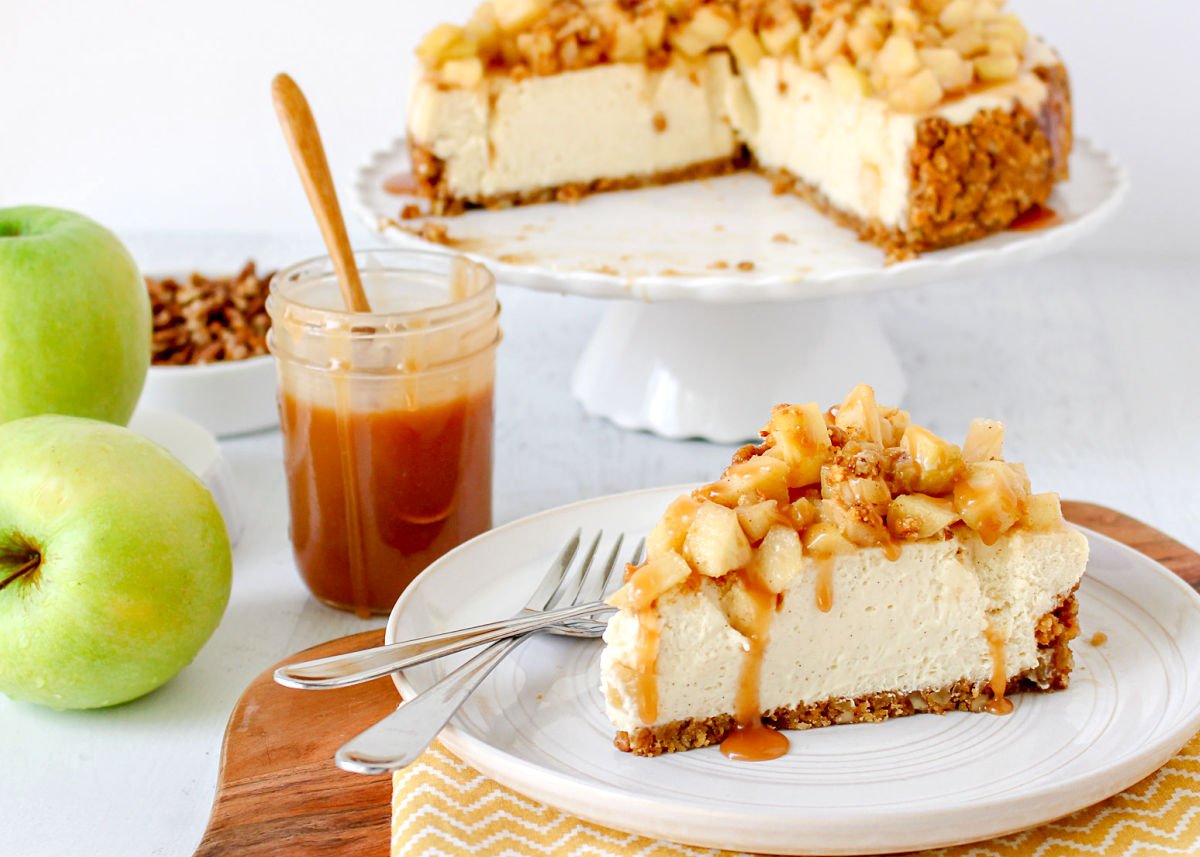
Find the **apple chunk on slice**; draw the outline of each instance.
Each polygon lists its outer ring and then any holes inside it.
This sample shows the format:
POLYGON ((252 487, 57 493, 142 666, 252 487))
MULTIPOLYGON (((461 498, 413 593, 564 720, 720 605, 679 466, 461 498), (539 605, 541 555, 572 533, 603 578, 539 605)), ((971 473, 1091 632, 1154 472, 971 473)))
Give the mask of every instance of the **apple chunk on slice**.
POLYGON ((832 458, 832 445, 824 417, 816 402, 799 405, 780 405, 774 409, 766 430, 766 435, 774 441, 774 445, 766 455, 783 461, 787 467, 787 487, 792 488, 801 488, 819 483, 821 467, 832 458))
POLYGON ((1036 494, 1029 496, 1026 505, 1025 513, 1022 523, 1031 530, 1044 532, 1056 530, 1062 526, 1064 522, 1059 496, 1054 492, 1036 494))
POLYGON ((893 536, 903 539, 920 539, 932 537, 960 519, 950 498, 935 498, 923 494, 916 493, 897 496, 890 503, 887 514, 888 529, 893 536))
POLYGON ((896 475, 903 477, 901 486, 905 491, 940 496, 950 493, 964 465, 962 453, 956 445, 947 442, 927 429, 911 423, 901 437, 900 448, 909 457, 909 467, 896 475))
POLYGON ((1002 449, 1005 430, 1002 422, 984 419, 976 418, 970 424, 962 449, 962 456, 965 462, 969 463, 1002 459, 1002 449))
POLYGON ((690 576, 691 570, 684 558, 673 551, 666 551, 645 563, 634 571, 627 582, 607 599, 607 603, 620 609, 639 610, 650 607, 657 598, 679 585, 690 576))
POLYGON ((735 507, 744 499, 752 501, 770 499, 784 504, 788 503, 788 469, 786 464, 778 459, 762 455, 757 455, 745 461, 734 463, 727 468, 721 479, 701 489, 699 494, 724 506, 735 507))
POLYGON ((745 567, 750 562, 752 551, 748 540, 742 529, 736 512, 714 502, 704 502, 697 510, 684 540, 684 555, 698 572, 710 577, 720 577, 733 570, 745 567))
POLYGON ((779 594, 801 573, 803 562, 803 552, 799 536, 792 527, 777 524, 770 529, 755 552, 749 568, 772 593, 779 594))
POLYGON ((652 558, 664 553, 680 551, 693 517, 700 503, 690 496, 684 495, 675 499, 668 507, 663 516, 646 537, 646 556, 652 558))
POLYGON ((766 500, 761 502, 741 505, 735 511, 744 532, 751 542, 758 542, 764 538, 771 527, 783 520, 783 516, 776 501, 772 500, 766 500))

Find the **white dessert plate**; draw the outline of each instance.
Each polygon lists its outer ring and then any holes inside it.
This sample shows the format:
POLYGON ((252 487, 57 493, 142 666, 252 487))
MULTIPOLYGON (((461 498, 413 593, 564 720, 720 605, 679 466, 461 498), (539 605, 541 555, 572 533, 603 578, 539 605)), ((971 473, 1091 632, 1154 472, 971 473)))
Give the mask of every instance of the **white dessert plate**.
POLYGON ((755 302, 804 300, 933 282, 981 273, 1055 252, 1098 227, 1117 207, 1127 188, 1126 173, 1112 155, 1083 138, 1077 138, 1071 160, 1071 179, 1057 186, 1048 203, 1061 219, 1054 225, 1032 231, 1009 231, 888 267, 879 248, 863 243, 795 196, 771 194, 766 178, 750 173, 637 190, 592 195, 575 204, 541 204, 496 211, 472 211, 458 217, 400 220, 399 213, 406 203, 427 206, 417 199, 387 192, 384 181, 410 169, 403 139, 375 155, 359 170, 355 191, 358 212, 370 226, 398 245, 456 250, 489 266, 502 284, 602 298, 638 298, 655 301, 755 302), (413 234, 424 222, 443 223, 451 241, 435 245, 413 234), (752 270, 739 270, 738 263, 752 263, 752 270))
MULTIPOLYGON (((776 761, 733 763, 713 747, 646 760, 616 751, 599 690, 599 642, 543 636, 527 641, 494 671, 441 735, 445 746, 482 773, 531 798, 609 828, 701 846, 787 854, 887 853, 937 847, 989 838, 1041 824, 1101 800, 1133 784, 1163 765, 1200 727, 1200 609, 1200 597, 1167 569, 1117 542, 1088 531, 1092 558, 1078 594, 1084 635, 1074 646, 1077 664, 1068 691, 1016 696, 1014 712, 1008 717, 955 713, 790 733, 791 752, 776 761), (1096 631, 1109 639, 1099 648, 1086 641, 1096 631)), ((574 528, 644 534, 682 486, 605 497, 542 513, 498 528, 465 544, 434 564, 410 586, 390 616, 386 639, 392 641, 503 617, 518 610, 574 528)), ((409 669, 396 679, 402 694, 418 693, 462 661, 462 656, 409 669)))

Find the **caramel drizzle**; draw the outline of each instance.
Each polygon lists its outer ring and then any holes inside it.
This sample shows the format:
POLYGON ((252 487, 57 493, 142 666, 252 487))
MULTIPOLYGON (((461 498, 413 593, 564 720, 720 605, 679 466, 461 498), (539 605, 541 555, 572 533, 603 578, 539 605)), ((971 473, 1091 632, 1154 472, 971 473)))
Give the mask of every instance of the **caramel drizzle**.
POLYGON ((635 659, 637 680, 636 685, 638 715, 642 722, 647 724, 655 722, 658 716, 657 660, 660 634, 660 621, 655 605, 651 605, 637 612, 638 627, 635 659))
POLYGON ((829 613, 833 605, 833 575, 835 564, 833 555, 814 556, 816 572, 816 607, 822 612, 829 613))
POLYGON ((984 635, 987 641, 993 663, 990 685, 993 697, 985 709, 990 713, 998 715, 1005 715, 1011 713, 1013 706, 1012 702, 1005 698, 1007 679, 1005 646, 1006 640, 1003 634, 988 619, 984 631, 984 635))
POLYGON ((763 658, 768 641, 771 621, 776 605, 776 596, 757 575, 744 569, 738 574, 749 596, 753 609, 752 623, 747 636, 747 646, 735 699, 735 730, 721 743, 721 750, 729 758, 744 761, 763 761, 779 757, 787 751, 789 744, 787 737, 763 725, 761 718, 761 705, 760 692, 763 658))

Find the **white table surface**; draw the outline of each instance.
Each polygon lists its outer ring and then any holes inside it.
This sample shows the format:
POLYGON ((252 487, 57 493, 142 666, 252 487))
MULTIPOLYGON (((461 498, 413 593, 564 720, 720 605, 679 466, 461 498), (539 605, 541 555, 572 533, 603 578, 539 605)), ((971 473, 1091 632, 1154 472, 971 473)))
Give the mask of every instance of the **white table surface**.
MULTIPOLYGON (((1200 257, 1102 259, 1091 253, 1086 258, 1067 256, 998 276, 874 298, 885 328, 901 355, 911 391, 905 405, 918 421, 953 438, 961 437, 970 418, 979 415, 1006 420, 1009 456, 1026 462, 1036 488, 1105 504, 1140 518, 1200 549, 1200 459, 1195 448, 1200 420, 1198 319, 1200 257)), ((335 637, 377 626, 321 606, 308 597, 294 569, 287 538, 280 436, 270 432, 223 443, 238 482, 248 527, 236 554, 232 599, 222 625, 194 663, 163 689, 134 703, 101 712, 61 713, 0 700, 0 855, 189 855, 203 833, 213 795, 223 726, 240 692, 254 676, 289 653, 335 637)), ((705 479, 720 471, 732 448, 698 442, 674 442, 622 430, 584 415, 568 394, 569 371, 602 306, 593 301, 502 290, 506 337, 500 353, 496 442, 496 520, 502 522, 570 501, 633 488, 705 479)))

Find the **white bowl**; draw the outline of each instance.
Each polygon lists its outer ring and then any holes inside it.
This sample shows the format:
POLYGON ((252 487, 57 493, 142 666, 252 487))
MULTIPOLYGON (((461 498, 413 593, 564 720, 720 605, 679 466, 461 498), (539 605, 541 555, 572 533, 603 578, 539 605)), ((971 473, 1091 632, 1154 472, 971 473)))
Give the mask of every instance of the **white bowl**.
POLYGON ((201 365, 168 366, 150 366, 139 405, 180 414, 198 423, 216 435, 224 437, 272 428, 278 424, 275 360, 270 354, 246 359, 201 365))

